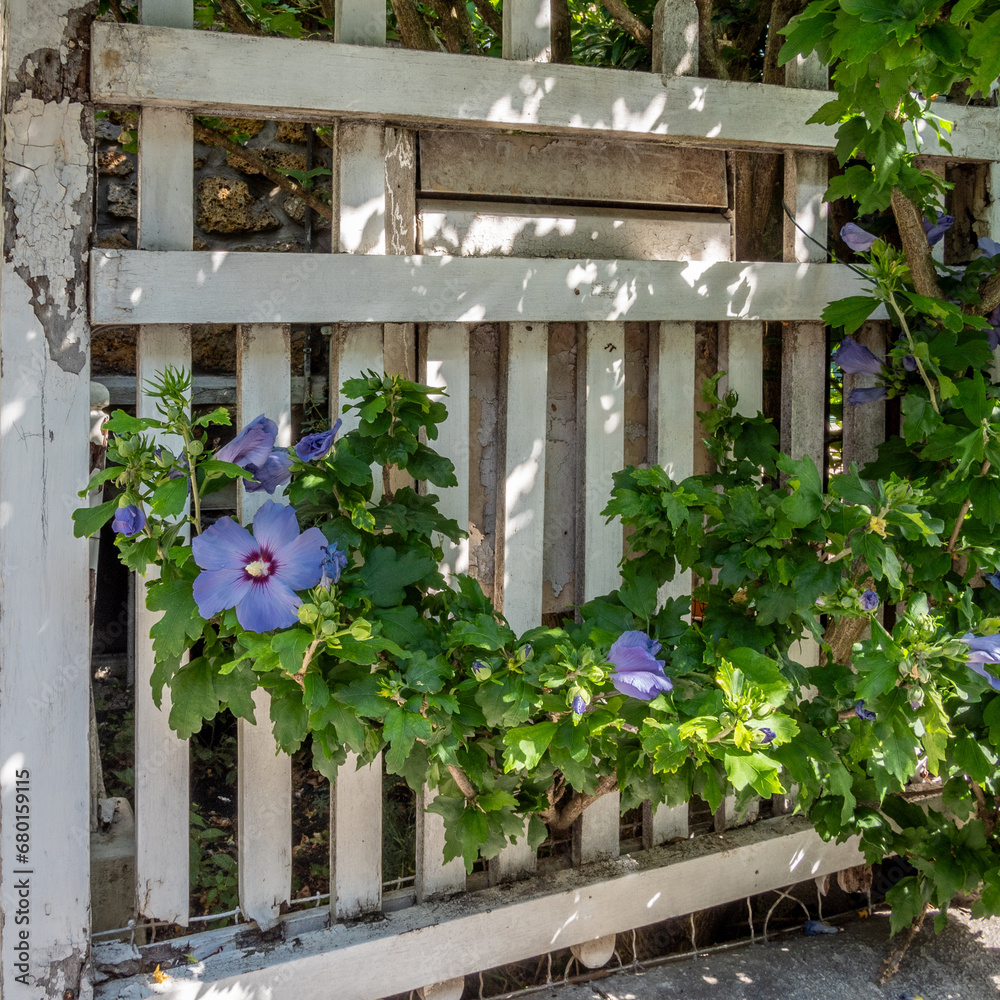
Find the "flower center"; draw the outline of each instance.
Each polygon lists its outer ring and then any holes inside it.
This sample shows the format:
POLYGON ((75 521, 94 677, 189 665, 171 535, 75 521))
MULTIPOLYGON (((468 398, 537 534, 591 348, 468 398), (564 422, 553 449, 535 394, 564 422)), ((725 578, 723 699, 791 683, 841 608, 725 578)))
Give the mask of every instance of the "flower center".
POLYGON ((271 565, 269 560, 262 557, 251 562, 245 566, 246 573, 252 577, 257 578, 267 577, 271 571, 271 565))

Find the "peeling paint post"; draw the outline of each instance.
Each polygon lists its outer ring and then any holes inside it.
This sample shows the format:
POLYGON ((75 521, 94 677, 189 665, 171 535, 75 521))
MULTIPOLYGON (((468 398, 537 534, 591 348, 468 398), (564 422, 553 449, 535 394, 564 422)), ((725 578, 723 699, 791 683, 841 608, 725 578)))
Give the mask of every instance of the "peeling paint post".
POLYGON ((2 127, 3 163, 3 260, 0 284, 0 916, 0 994, 7 1000, 37 1000, 38 996, 78 998, 92 995, 86 969, 89 947, 88 546, 73 536, 70 512, 82 502, 76 494, 87 482, 89 458, 89 336, 86 275, 92 208, 92 115, 87 106, 87 40, 95 2, 64 0, 8 0, 3 4, 2 127))

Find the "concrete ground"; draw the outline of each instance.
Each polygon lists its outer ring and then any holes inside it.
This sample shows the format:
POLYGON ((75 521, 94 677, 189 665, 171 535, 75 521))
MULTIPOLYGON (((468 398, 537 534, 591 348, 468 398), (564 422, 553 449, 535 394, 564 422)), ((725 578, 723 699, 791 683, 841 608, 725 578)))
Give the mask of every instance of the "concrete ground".
POLYGON ((702 955, 634 972, 618 972, 610 977, 539 992, 537 996, 568 1000, 891 1000, 910 994, 929 1000, 996 1000, 1000 995, 1000 918, 976 921, 961 911, 954 911, 948 928, 935 937, 930 918, 903 960, 900 970, 885 988, 874 983, 890 947, 887 914, 845 923, 842 934, 808 937, 801 933, 773 937, 771 942, 702 955))

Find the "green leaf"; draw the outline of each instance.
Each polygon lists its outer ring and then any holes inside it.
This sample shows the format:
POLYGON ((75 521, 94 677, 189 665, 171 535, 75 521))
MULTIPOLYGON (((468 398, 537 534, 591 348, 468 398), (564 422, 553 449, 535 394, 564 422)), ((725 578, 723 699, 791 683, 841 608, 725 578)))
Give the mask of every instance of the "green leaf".
POLYGON ((972 501, 972 508, 974 515, 982 521, 988 530, 992 531, 1000 521, 1000 483, 995 476, 981 476, 974 478, 969 488, 969 495, 972 501))
POLYGON ((404 596, 404 588, 422 580, 437 568, 432 558, 411 549, 399 554, 394 549, 384 546, 378 546, 371 551, 359 573, 372 596, 373 603, 380 607, 402 604, 404 596))
POLYGON ((297 689, 293 690, 289 687, 282 690, 280 695, 276 692, 272 693, 270 712, 274 737, 280 748, 289 754, 299 749, 308 731, 308 712, 297 689))
POLYGON ((846 335, 852 334, 865 322, 878 306, 878 302, 871 296, 852 296, 829 303, 822 312, 822 318, 826 324, 835 327, 843 327, 846 335))
POLYGON ((92 507, 81 507, 74 510, 72 514, 72 519, 74 523, 74 537, 78 538, 91 536, 98 532, 106 522, 112 519, 118 507, 118 500, 116 498, 92 507))
POLYGON ((972 77, 970 89, 978 89, 988 93, 990 85, 1000 74, 1000 11, 996 11, 984 21, 975 25, 975 30, 971 32, 968 47, 968 55, 981 62, 977 71, 972 77))
POLYGON ((789 486, 795 491, 782 500, 781 507, 789 521, 794 527, 803 527, 815 519, 822 509, 824 500, 821 476, 812 458, 807 455, 798 461, 784 456, 778 463, 778 467, 789 476, 789 486))
POLYGON ((886 900, 892 908, 890 915, 890 930, 893 935, 909 926, 923 912, 924 902, 919 883, 916 877, 908 875, 886 893, 886 900))
POLYGON ((513 728, 504 735, 504 742, 507 747, 504 757, 504 771, 521 770, 534 771, 559 728, 556 722, 541 722, 532 725, 513 728))
POLYGON ((762 796, 768 797, 773 794, 781 794, 784 790, 778 778, 778 769, 776 764, 764 754, 754 752, 745 754, 727 750, 724 755, 723 760, 727 776, 734 789, 739 791, 749 785, 762 796))
POLYGON ((215 692, 211 662, 205 657, 198 657, 180 668, 171 679, 171 708, 168 723, 180 739, 188 739, 201 729, 203 722, 214 718, 219 709, 219 701, 215 692))
POLYGON ((452 651, 463 646, 490 651, 494 651, 513 646, 516 641, 516 636, 510 628, 498 622, 490 615, 478 614, 473 621, 458 621, 448 635, 446 648, 452 651))

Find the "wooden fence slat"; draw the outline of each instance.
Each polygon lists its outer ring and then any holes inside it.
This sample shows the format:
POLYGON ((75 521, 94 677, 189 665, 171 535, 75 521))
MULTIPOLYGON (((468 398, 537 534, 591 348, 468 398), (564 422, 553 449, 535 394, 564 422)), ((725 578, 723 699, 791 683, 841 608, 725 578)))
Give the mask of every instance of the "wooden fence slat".
POLYGON ((507 0, 503 7, 502 20, 502 56, 508 60, 526 60, 538 62, 548 62, 551 58, 551 24, 549 0, 507 0))
POLYGON ((747 416, 754 416, 762 409, 763 386, 763 356, 762 345, 763 329, 762 324, 755 322, 731 322, 720 332, 719 367, 728 371, 728 387, 740 396, 736 411, 747 416))
MULTIPOLYGON (((155 663, 148 631, 161 615, 146 610, 143 582, 137 577, 136 613, 135 726, 136 899, 138 915, 187 925, 189 910, 189 770, 187 741, 180 741, 167 725, 170 706, 169 691, 164 690, 162 710, 154 707, 148 686, 155 663)), ((141 251, 182 251, 191 249, 193 232, 193 141, 191 115, 183 110, 144 109, 140 111, 138 170, 138 240, 141 251)), ((144 381, 155 377, 169 366, 191 370, 190 329, 185 326, 142 326, 137 342, 137 415, 156 416, 156 401, 144 393, 144 381)), ((144 0, 140 16, 148 24, 187 28, 194 26, 192 0, 144 0)), ((164 440, 162 445, 176 453, 180 442, 164 440)))
POLYGON ((348 753, 346 763, 339 768, 331 789, 330 841, 331 845, 331 913, 335 921, 350 919, 380 910, 382 897, 382 758, 379 754, 372 763, 358 769, 356 753, 348 753))
POLYGON ((2 165, 3 258, 0 284, 0 722, 0 990, 6 1000, 35 1000, 42 996, 91 996, 90 832, 88 726, 91 701, 88 541, 75 537, 70 512, 89 503, 76 495, 89 481, 90 373, 85 260, 94 213, 94 167, 92 111, 72 44, 73 26, 86 24, 88 16, 71 0, 34 0, 3 5, 1 87, 3 102, 2 165))
MULTIPOLYGON (((843 424, 842 457, 845 470, 855 461, 861 469, 876 458, 878 446, 886 439, 885 405, 878 403, 853 406, 846 401, 854 388, 873 387, 877 380, 872 376, 862 374, 856 375, 843 373, 843 424)), ((885 323, 865 323, 854 335, 857 342, 871 350, 877 357, 884 358, 886 349, 885 323)))
MULTIPOLYGON (((290 899, 292 867, 291 846, 291 758, 286 754, 276 754, 270 722, 270 694, 260 688, 254 694, 256 726, 243 719, 238 719, 238 867, 240 907, 244 915, 266 930, 277 922, 281 905, 290 899)), ((277 423, 278 433, 274 446, 281 448, 291 445, 290 326, 248 325, 239 328, 237 343, 238 426, 242 426, 262 412, 277 423)), ((280 500, 281 487, 271 496, 263 491, 249 493, 237 486, 237 503, 240 520, 245 524, 251 523, 258 509, 269 500, 280 500)))
POLYGON ((334 25, 334 42, 370 46, 384 46, 386 41, 386 5, 380 0, 335 0, 334 25))
POLYGON ((727 208, 726 155, 720 150, 698 149, 696 153, 685 148, 625 139, 610 143, 597 143, 569 136, 516 135, 468 131, 425 130, 419 134, 420 192, 471 198, 524 197, 527 191, 534 198, 599 203, 613 190, 616 201, 634 206, 727 208))
MULTIPOLYGON (((657 137, 696 145, 834 149, 834 127, 805 123, 829 98, 824 92, 692 77, 663 78, 658 74, 458 55, 443 59, 440 53, 357 45, 315 44, 309 40, 264 38, 209 32, 189 33, 143 26, 96 23, 93 30, 92 97, 99 104, 189 107, 197 111, 270 117, 277 113, 319 122, 340 115, 397 122, 590 135, 597 139, 614 136, 657 137)), ((950 139, 953 151, 944 150, 931 127, 923 128, 921 154, 990 161, 995 154, 998 126, 993 109, 947 105, 941 109, 956 125, 950 139)))
MULTIPOLYGON (((536 259, 488 257, 313 255, 304 263, 285 253, 163 253, 94 249, 91 254, 93 322, 116 325, 166 322, 235 323, 239 322, 368 323, 537 321, 542 322, 647 321, 818 320, 829 301, 862 292, 864 282, 844 265, 832 264, 536 259), (246 294, 246 288, 294 288, 296 293, 257 299, 246 294), (301 269, 308 268, 311 280, 304 283, 301 269)), ((886 318, 883 306, 872 317, 886 318)))
POLYGON ((514 631, 519 634, 540 624, 543 574, 544 495, 547 416, 546 411, 548 357, 547 327, 543 324, 510 323, 507 352, 506 404, 507 426, 505 469, 505 500, 502 530, 503 546, 503 612, 514 631))
MULTIPOLYGON (((187 742, 179 739, 169 726, 170 692, 164 688, 162 707, 158 709, 151 698, 150 681, 155 663, 149 632, 163 614, 147 610, 145 602, 145 581, 136 575, 135 624, 135 767, 136 895, 137 915, 186 925, 189 913, 189 763, 187 742)), ((158 417, 155 400, 142 391, 142 386, 169 366, 190 367, 190 328, 148 325, 140 330, 137 355, 137 416, 158 417)), ((176 454, 179 442, 163 437, 161 444, 176 454)), ((147 579, 155 578, 155 567, 147 571, 147 579)))
MULTIPOLYGON (((438 429, 438 439, 433 443, 434 449, 454 462, 458 486, 450 488, 428 487, 440 497, 438 507, 445 516, 455 519, 463 532, 468 532, 470 475, 469 458, 470 411, 469 392, 469 329, 464 324, 428 324, 425 334, 425 384, 446 390, 446 395, 436 396, 448 406, 448 418, 438 429)), ((466 536, 457 544, 442 538, 445 558, 442 570, 447 576, 454 572, 467 573, 469 568, 469 540, 466 536)))
POLYGON ((694 0, 659 0, 654 9, 652 63, 653 72, 669 76, 697 76, 699 67, 699 30, 698 11, 694 0))
POLYGON ((463 891, 466 884, 466 875, 464 861, 460 856, 445 863, 443 857, 445 835, 443 816, 426 811, 436 794, 425 787, 417 797, 416 854, 416 868, 415 888, 418 903, 434 897, 463 891))

